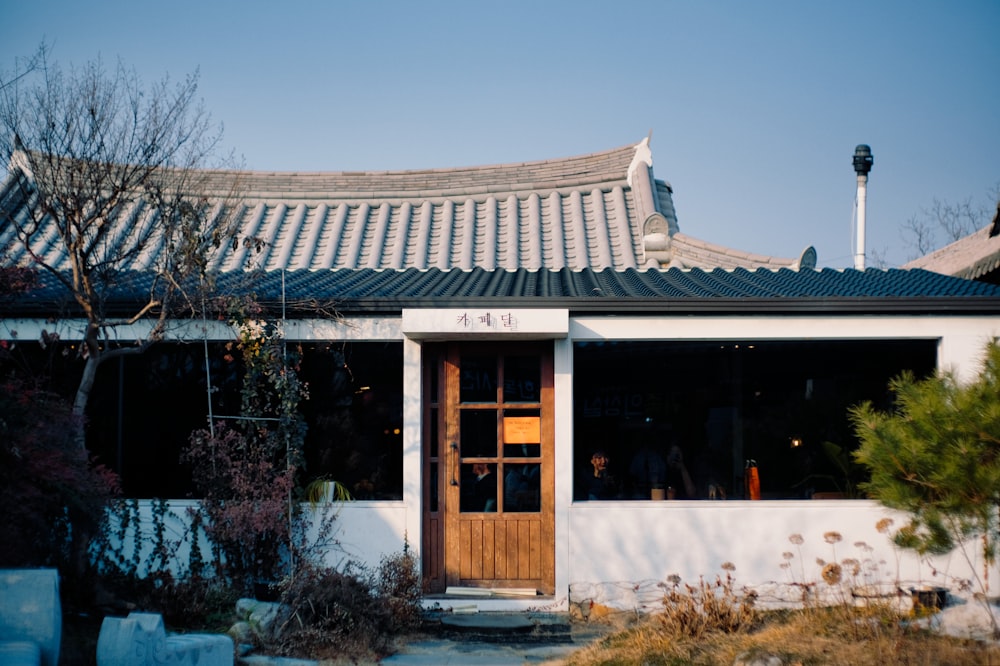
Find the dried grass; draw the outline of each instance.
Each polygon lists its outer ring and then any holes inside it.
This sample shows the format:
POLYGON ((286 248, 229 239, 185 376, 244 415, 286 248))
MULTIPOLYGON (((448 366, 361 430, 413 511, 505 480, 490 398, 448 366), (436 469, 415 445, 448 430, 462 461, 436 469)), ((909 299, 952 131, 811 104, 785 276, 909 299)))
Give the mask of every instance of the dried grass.
MULTIPOLYGON (((662 611, 636 617, 633 623, 576 652, 563 662, 568 666, 670 666, 677 665, 730 666, 735 663, 766 663, 769 657, 777 657, 781 664, 806 666, 831 664, 856 666, 967 665, 1000 664, 1000 643, 957 638, 928 631, 913 621, 915 616, 894 598, 854 598, 847 589, 864 584, 874 589, 881 587, 865 571, 864 563, 850 558, 832 562, 818 560, 820 581, 793 580, 804 591, 802 608, 778 610, 759 609, 755 594, 737 587, 731 563, 723 564, 724 574, 712 581, 700 580, 695 584, 682 584, 678 576, 668 576, 662 611), (815 594, 821 588, 831 595, 821 604, 815 594)), ((823 537, 833 550, 841 539, 840 533, 828 532, 823 537)), ((787 569, 795 555, 787 552, 782 555, 787 569)), ((801 536, 791 535, 790 542, 801 546, 801 536)))
POLYGON ((744 626, 731 631, 701 626, 696 635, 676 631, 678 624, 657 614, 639 618, 632 627, 614 633, 575 653, 565 660, 566 666, 670 666, 684 664, 707 666, 732 666, 739 656, 747 664, 753 657, 776 656, 786 665, 814 665, 891 666, 932 665, 967 666, 1000 663, 1000 645, 938 635, 909 626, 889 608, 843 607, 760 612, 753 626, 744 626))

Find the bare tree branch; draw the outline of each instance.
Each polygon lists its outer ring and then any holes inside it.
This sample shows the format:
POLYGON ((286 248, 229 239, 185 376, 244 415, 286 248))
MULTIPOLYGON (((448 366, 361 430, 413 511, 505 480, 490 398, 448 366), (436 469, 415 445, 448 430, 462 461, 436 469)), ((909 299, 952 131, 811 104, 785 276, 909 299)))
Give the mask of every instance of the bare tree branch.
POLYGON ((921 209, 919 214, 912 216, 901 225, 900 233, 904 246, 913 251, 908 255, 908 260, 916 259, 971 234, 989 224, 996 205, 1000 205, 1000 180, 988 193, 987 202, 981 203, 974 202, 971 196, 959 202, 944 201, 934 198, 930 206, 921 209))
POLYGON ((65 72, 50 60, 44 44, 24 72, 20 67, 11 77, 0 75, 0 157, 8 168, 0 194, 0 263, 6 266, 27 265, 50 274, 64 286, 88 321, 84 343, 86 364, 73 411, 83 416, 98 364, 122 350, 132 353, 161 338, 171 317, 185 311, 195 315, 200 296, 192 291, 211 284, 210 259, 217 250, 233 242, 242 208, 238 203, 242 187, 233 155, 220 155, 222 132, 197 98, 198 72, 175 82, 168 78, 144 87, 136 72, 120 62, 109 68, 99 59, 65 72), (137 274, 152 276, 148 295, 130 316, 109 319, 107 302, 137 274), (121 322, 151 322, 148 338, 140 344, 122 345, 108 332, 121 322))

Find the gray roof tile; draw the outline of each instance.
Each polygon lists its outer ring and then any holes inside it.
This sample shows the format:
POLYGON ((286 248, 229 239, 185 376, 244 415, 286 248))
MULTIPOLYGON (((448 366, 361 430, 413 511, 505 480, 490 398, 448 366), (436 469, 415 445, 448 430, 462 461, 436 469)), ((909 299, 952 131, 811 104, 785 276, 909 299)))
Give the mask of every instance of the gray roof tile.
MULTIPOLYGON (((309 173, 203 171, 211 191, 221 196, 238 177, 245 193, 239 214, 241 238, 252 237, 264 241, 263 252, 253 255, 245 243, 222 249, 209 265, 221 272, 245 270, 253 260, 266 270, 337 269, 474 269, 623 270, 646 266, 721 267, 795 266, 796 260, 745 254, 679 234, 670 185, 653 177, 648 139, 636 144, 575 157, 508 164, 430 170, 309 173), (647 237, 646 222, 654 215, 663 220, 670 247, 650 253, 657 236, 647 237)), ((156 223, 152 212, 138 205, 119 219, 123 227, 156 223)), ((47 259, 58 267, 66 268, 53 232, 40 237, 35 247, 48 248, 47 259)), ((6 260, 16 262, 23 257, 0 228, 0 249, 5 249, 6 260)), ((156 256, 149 250, 124 269, 145 270, 156 256)))
MULTIPOLYGON (((478 268, 468 271, 408 269, 402 271, 365 269, 273 271, 258 274, 251 287, 261 302, 275 304, 288 301, 287 316, 316 315, 313 307, 297 312, 296 303, 332 303, 340 313, 363 312, 397 314, 405 307, 543 307, 566 308, 573 312, 643 312, 680 314, 690 312, 761 312, 826 314, 841 312, 889 313, 944 313, 995 314, 1000 311, 1000 286, 919 270, 749 269, 582 270, 494 271, 478 268)), ((0 317, 52 312, 54 303, 73 308, 63 287, 49 274, 41 274, 42 286, 15 302, 0 302, 0 317)), ((143 272, 116 275, 109 306, 125 312, 148 296, 151 274, 143 272)), ((247 287, 241 274, 231 273, 220 276, 220 293, 237 293, 247 287)))

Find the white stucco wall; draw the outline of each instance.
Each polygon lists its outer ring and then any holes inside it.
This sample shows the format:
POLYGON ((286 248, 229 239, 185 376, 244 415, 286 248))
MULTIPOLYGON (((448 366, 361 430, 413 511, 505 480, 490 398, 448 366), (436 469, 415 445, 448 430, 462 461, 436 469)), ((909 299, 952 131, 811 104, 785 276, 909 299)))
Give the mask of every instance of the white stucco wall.
MULTIPOLYGON (((685 583, 697 583, 701 576, 712 582, 717 575, 726 576, 723 563, 733 564, 732 574, 739 588, 746 586, 761 593, 761 602, 780 602, 799 597, 802 583, 816 583, 820 592, 830 587, 823 584, 819 560, 842 563, 846 557, 856 559, 862 571, 856 576, 845 576, 845 585, 892 585, 904 589, 923 583, 956 587, 984 571, 979 541, 965 545, 972 567, 959 550, 945 557, 921 558, 914 553, 894 547, 887 533, 880 533, 875 525, 885 517, 893 520, 892 530, 906 524, 906 516, 888 510, 872 500, 739 501, 579 502, 567 509, 569 539, 565 559, 573 603, 589 600, 616 608, 640 610, 663 593, 657 584, 676 574, 685 583), (827 533, 839 534, 839 542, 827 542, 827 533), (794 535, 802 536, 802 545, 796 545, 790 539, 794 535)), ((990 567, 990 590, 998 589, 997 566, 990 567)))
MULTIPOLYGON (((319 504, 315 506, 303 505, 301 515, 305 529, 305 549, 315 561, 339 569, 351 562, 375 568, 383 557, 401 553, 408 540, 406 525, 407 508, 403 501, 351 501, 319 504)), ((138 575, 145 576, 162 566, 175 575, 185 576, 189 569, 193 540, 197 537, 202 556, 208 562, 212 557, 211 546, 204 534, 192 535, 189 511, 197 508, 198 502, 194 500, 169 500, 161 518, 154 518, 154 501, 138 500, 138 516, 130 515, 128 526, 124 531, 120 530, 118 521, 112 516, 110 534, 111 549, 118 552, 127 562, 133 560, 138 543, 138 575), (164 563, 154 559, 157 523, 161 520, 164 528, 164 541, 171 556, 164 563)))
POLYGON ((316 544, 316 555, 321 557, 320 561, 330 566, 341 568, 348 562, 361 563, 374 568, 383 557, 402 552, 407 541, 406 521, 407 507, 403 502, 387 501, 354 501, 322 505, 306 509, 313 520, 313 528, 308 534, 310 544, 316 544))

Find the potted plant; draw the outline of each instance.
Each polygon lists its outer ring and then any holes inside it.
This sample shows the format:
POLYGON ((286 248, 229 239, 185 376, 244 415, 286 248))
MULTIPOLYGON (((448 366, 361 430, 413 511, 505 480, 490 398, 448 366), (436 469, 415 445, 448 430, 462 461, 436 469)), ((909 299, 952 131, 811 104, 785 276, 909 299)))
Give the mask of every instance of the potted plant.
POLYGON ((305 489, 305 497, 312 508, 316 508, 320 504, 338 501, 352 501, 353 497, 348 488, 339 481, 332 480, 326 477, 320 477, 308 483, 305 489))

